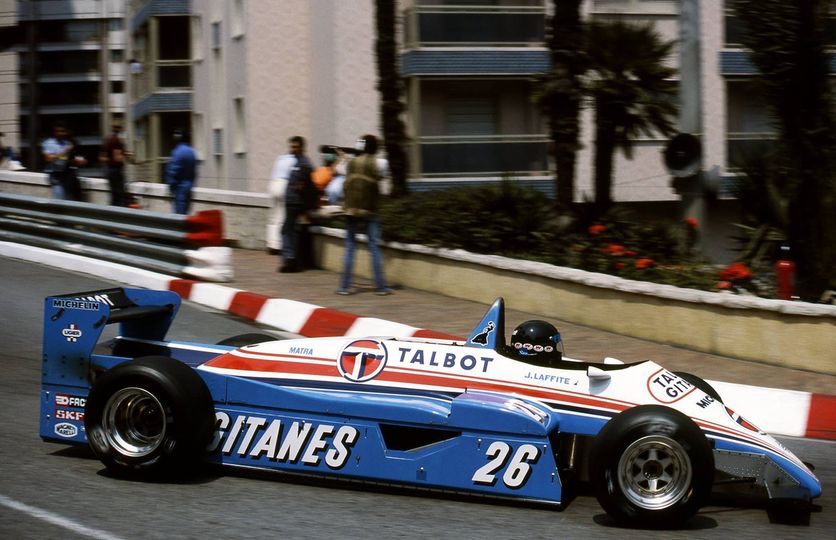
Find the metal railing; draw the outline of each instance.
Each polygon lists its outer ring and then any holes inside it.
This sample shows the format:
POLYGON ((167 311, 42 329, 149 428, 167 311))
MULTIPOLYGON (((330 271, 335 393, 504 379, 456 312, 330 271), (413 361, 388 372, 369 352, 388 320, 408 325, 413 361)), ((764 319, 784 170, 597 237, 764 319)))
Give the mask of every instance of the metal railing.
POLYGON ((200 211, 190 216, 21 195, 0 193, 0 240, 75 254, 181 277, 188 277, 214 281, 232 281, 231 250, 223 246, 222 213, 218 210, 200 211))
POLYGON ((403 21, 405 48, 450 46, 513 47, 528 47, 534 45, 542 45, 545 39, 546 10, 543 0, 516 0, 496 4, 487 2, 483 5, 473 5, 449 6, 432 3, 417 2, 415 6, 404 11, 403 21))
POLYGON ((423 136, 417 139, 418 144, 412 148, 414 166, 420 164, 421 177, 466 177, 470 176, 539 175, 549 174, 548 139, 545 135, 534 134, 532 135, 498 136, 423 136))

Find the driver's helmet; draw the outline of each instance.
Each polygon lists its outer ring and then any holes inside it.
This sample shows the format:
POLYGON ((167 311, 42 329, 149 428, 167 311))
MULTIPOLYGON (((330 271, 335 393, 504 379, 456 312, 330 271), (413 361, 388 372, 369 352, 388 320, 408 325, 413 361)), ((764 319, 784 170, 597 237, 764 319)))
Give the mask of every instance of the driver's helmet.
POLYGON ((563 353, 563 345, 560 334, 554 325, 542 320, 529 320, 516 327, 511 336, 511 345, 517 355, 524 359, 533 360, 532 356, 544 355, 561 358, 563 353))

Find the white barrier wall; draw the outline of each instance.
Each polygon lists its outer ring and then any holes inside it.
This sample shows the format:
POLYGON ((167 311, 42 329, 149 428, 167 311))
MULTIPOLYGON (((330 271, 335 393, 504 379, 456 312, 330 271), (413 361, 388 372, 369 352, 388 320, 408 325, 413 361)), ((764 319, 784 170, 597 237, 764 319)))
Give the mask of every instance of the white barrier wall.
MULTIPOLYGON (((488 304, 493 301, 498 290, 506 297, 513 297, 515 305, 521 310, 617 333, 716 354, 792 368, 836 374, 833 351, 836 337, 836 306, 785 301, 680 288, 541 263, 425 246, 390 243, 384 246, 385 274, 390 285, 398 285, 488 304)), ((323 268, 337 272, 341 270, 345 231, 321 228, 314 237, 318 264, 323 268)), ((371 275, 365 244, 361 244, 355 263, 356 275, 367 278, 371 275)))

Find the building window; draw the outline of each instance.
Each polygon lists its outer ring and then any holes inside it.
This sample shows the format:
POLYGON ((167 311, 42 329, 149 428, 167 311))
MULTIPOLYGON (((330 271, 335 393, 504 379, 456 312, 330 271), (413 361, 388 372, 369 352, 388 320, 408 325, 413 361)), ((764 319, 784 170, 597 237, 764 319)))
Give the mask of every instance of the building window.
POLYGON ((246 120, 244 101, 244 97, 236 97, 234 100, 234 118, 233 151, 237 154, 241 154, 246 152, 246 127, 245 118, 246 120))
POLYGON ((233 0, 232 5, 231 30, 232 38, 237 39, 243 37, 244 33, 244 0, 233 0))
POLYGON ((204 114, 195 112, 192 115, 193 130, 192 143, 199 160, 205 159, 206 151, 206 144, 204 114))
POLYGON ((186 60, 190 59, 192 55, 190 50, 191 42, 191 25, 188 16, 166 16, 164 17, 157 17, 158 23, 158 34, 156 46, 158 47, 158 60, 186 60))
POLYGON ((223 155, 223 128, 213 128, 213 153, 217 158, 223 155))
POLYGON ((201 61, 203 58, 203 35, 202 20, 200 15, 193 15, 191 19, 192 35, 192 59, 195 61, 201 61))
POLYGON ((764 148, 774 143, 775 135, 768 109, 757 87, 753 82, 745 80, 729 80, 727 86, 727 169, 736 169, 759 154, 763 152, 764 148))
POLYGON ((452 136, 487 135, 493 135, 497 133, 497 114, 495 100, 489 96, 482 97, 474 96, 470 97, 449 97, 446 106, 446 134, 452 136))
POLYGON ((222 38, 221 27, 221 22, 213 22, 211 26, 212 49, 217 52, 221 49, 222 38))
POLYGON ((110 93, 115 94, 121 94, 125 92, 125 88, 124 81, 118 80, 111 80, 110 83, 110 93))

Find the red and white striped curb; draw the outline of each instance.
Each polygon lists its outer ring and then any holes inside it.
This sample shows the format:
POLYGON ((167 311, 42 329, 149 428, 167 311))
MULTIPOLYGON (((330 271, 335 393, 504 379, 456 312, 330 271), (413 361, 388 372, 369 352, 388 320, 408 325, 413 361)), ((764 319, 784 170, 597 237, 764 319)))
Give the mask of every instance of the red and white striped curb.
MULTIPOLYGON (((274 298, 221 285, 174 278, 161 274, 79 256, 10 243, 0 242, 0 255, 27 260, 150 289, 164 289, 176 292, 184 299, 247 319, 272 328, 307 337, 342 336, 362 337, 368 335, 449 339, 462 340, 462 337, 375 318, 367 317, 292 300, 274 298)), ((836 395, 831 395, 744 385, 708 380, 723 397, 727 405, 766 432, 779 435, 836 440, 836 395)))
POLYGON ((173 278, 169 283, 168 289, 178 293, 182 298, 245 318, 270 327, 307 337, 341 336, 360 337, 371 335, 448 339, 464 339, 460 336, 414 327, 382 319, 359 316, 355 314, 292 300, 272 298, 267 296, 220 285, 173 278))

